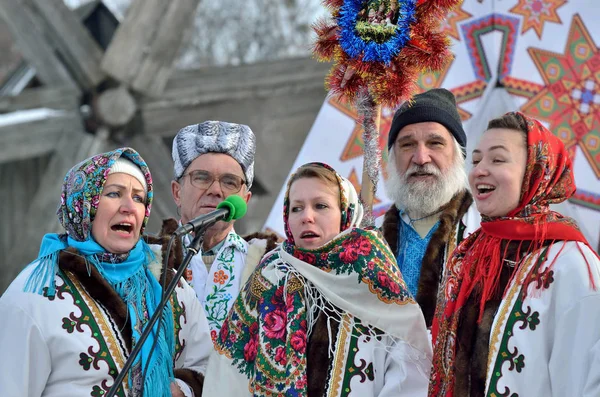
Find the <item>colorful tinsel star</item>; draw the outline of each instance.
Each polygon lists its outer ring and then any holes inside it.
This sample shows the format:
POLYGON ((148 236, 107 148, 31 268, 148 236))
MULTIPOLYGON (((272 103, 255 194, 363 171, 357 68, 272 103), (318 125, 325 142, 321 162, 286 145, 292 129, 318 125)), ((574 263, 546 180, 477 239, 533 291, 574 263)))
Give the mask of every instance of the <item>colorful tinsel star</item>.
POLYGON ((324 19, 317 22, 314 27, 317 37, 314 48, 315 54, 320 61, 335 62, 325 82, 329 91, 351 101, 355 101, 358 95, 367 91, 376 104, 394 108, 404 101, 410 98, 417 88, 416 82, 419 74, 425 71, 438 71, 452 58, 447 35, 441 31, 440 23, 450 9, 460 4, 462 0, 324 0, 323 4, 331 11, 332 18, 324 19))

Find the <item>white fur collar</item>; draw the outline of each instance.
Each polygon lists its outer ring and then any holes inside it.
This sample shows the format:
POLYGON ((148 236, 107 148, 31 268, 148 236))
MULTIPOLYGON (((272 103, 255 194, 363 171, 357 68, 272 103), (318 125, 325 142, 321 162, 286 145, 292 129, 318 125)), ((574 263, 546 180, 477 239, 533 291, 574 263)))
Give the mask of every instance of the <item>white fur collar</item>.
POLYGON ((163 262, 162 246, 157 244, 149 244, 150 247, 155 257, 148 265, 148 270, 154 275, 157 280, 160 280, 161 272, 163 266, 162 262, 163 262))

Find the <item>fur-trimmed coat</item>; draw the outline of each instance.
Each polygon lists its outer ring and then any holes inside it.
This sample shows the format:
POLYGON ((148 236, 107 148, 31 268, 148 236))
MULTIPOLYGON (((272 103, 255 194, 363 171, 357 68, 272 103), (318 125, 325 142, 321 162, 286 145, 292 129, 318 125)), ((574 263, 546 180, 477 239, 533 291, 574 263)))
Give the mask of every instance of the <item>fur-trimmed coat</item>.
MULTIPOLYGON (((444 267, 448 257, 460 241, 479 226, 479 217, 473 222, 464 218, 473 202, 472 194, 465 190, 456 194, 450 202, 445 206, 440 215, 438 228, 433 234, 423 257, 416 299, 423 312, 427 327, 431 326, 436 306, 439 286, 442 280, 444 267)), ((398 209, 393 205, 385 214, 381 230, 386 241, 397 257, 398 251, 399 225, 400 219, 398 209)))
MULTIPOLYGON (((464 305, 456 335, 456 351, 453 395, 462 397, 505 396, 547 397, 600 396, 600 292, 597 287, 600 283, 600 260, 588 246, 572 241, 554 241, 552 246, 543 248, 529 255, 523 255, 518 263, 513 262, 519 241, 508 246, 508 254, 502 270, 496 294, 486 304, 482 320, 478 322, 480 294, 472 294, 464 305)), ((445 357, 436 357, 437 362, 444 361, 445 357)))
MULTIPOLYGON (((0 396, 58 396, 62 397, 99 396, 106 394, 132 348, 132 335, 126 305, 123 301, 94 267, 86 266, 85 260, 72 247, 59 253, 59 272, 55 278, 57 291, 54 298, 23 292, 23 286, 33 267, 26 268, 13 282, 0 299, 0 316, 3 320, 0 329, 0 350, 6 359, 0 361, 0 396)), ((176 349, 175 366, 175 376, 186 383, 197 397, 201 396, 208 357, 212 349, 207 321, 191 287, 181 279, 173 294, 172 303, 174 312, 176 349)), ((155 276, 160 277, 163 253, 166 246, 164 239, 156 237, 146 237, 157 259, 147 266, 155 276)), ((173 268, 178 258, 173 254, 169 259, 169 270, 166 274, 167 284, 174 275, 173 268)), ((176 247, 173 253, 182 251, 176 247)))

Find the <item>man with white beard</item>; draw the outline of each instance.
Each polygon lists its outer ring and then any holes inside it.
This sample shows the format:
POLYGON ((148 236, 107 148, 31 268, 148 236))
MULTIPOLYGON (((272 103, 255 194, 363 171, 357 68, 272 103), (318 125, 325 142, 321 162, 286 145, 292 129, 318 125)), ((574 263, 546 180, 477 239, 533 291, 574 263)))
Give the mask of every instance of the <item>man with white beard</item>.
POLYGON ((437 300, 438 288, 443 276, 443 270, 447 258, 458 244, 470 233, 479 227, 480 218, 474 206, 470 210, 473 199, 469 191, 465 163, 466 136, 457 109, 454 95, 446 89, 433 89, 416 96, 401 106, 394 115, 388 138, 388 178, 385 186, 387 195, 394 203, 384 216, 382 227, 383 234, 395 255, 400 269, 409 289, 423 310, 427 326, 431 326, 437 300))

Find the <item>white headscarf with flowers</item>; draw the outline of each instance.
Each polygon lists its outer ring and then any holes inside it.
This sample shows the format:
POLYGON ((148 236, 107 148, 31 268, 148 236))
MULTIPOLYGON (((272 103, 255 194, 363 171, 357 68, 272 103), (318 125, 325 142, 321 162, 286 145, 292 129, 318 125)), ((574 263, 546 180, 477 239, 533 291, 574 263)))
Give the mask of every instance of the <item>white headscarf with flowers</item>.
MULTIPOLYGON (((408 291, 396 264, 394 256, 377 231, 356 228, 362 217, 362 209, 353 185, 325 164, 316 164, 335 173, 340 186, 341 218, 341 233, 323 246, 313 250, 304 250, 295 246, 287 221, 289 196, 285 194, 284 217, 288 239, 279 247, 264 258, 240 293, 221 329, 215 344, 218 354, 213 357, 205 379, 204 392, 209 394, 216 393, 227 396, 247 395, 249 389, 254 396, 273 395, 307 395, 307 358, 306 351, 312 328, 319 314, 324 313, 328 318, 344 323, 343 328, 352 330, 348 337, 389 335, 393 339, 407 342, 425 355, 431 354, 423 315, 408 291), (345 322, 350 318, 358 319, 367 331, 360 330, 345 322)), ((346 362, 335 362, 336 368, 345 367, 346 362)))

